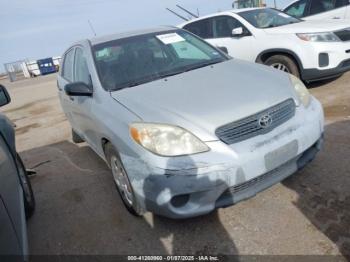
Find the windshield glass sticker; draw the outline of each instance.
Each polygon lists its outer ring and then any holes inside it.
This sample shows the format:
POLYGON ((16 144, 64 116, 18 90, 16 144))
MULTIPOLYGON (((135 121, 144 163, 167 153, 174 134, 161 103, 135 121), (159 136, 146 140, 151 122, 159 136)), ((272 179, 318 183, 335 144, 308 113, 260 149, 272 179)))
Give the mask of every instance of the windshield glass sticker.
POLYGON ((170 34, 157 35, 156 37, 162 42, 167 45, 167 44, 171 44, 179 42, 181 42, 185 41, 185 39, 176 33, 168 33, 170 34))

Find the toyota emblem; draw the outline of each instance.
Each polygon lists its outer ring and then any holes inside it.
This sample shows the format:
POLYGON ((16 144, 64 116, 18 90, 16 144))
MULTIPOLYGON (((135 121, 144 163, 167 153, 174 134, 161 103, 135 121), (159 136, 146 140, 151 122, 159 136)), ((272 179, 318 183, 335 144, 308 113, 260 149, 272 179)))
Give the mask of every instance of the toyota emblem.
POLYGON ((260 127, 265 129, 266 128, 270 127, 272 123, 272 117, 268 114, 261 116, 258 121, 258 123, 260 127))

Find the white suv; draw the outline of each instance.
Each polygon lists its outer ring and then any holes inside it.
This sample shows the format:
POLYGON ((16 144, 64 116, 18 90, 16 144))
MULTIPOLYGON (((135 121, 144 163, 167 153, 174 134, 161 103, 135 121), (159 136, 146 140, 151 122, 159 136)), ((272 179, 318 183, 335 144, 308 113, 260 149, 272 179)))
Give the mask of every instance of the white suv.
POLYGON ((203 38, 212 44, 226 51, 233 57, 254 62, 262 63, 295 75, 307 82, 334 77, 350 70, 350 25, 340 21, 304 21, 290 16, 277 10, 269 8, 250 8, 246 9, 231 10, 203 17, 182 24, 179 26, 203 38))
POLYGON ((290 15, 298 18, 302 18, 306 20, 310 20, 333 19, 350 19, 350 0, 298 0, 293 2, 287 6, 283 10, 284 12, 290 15))

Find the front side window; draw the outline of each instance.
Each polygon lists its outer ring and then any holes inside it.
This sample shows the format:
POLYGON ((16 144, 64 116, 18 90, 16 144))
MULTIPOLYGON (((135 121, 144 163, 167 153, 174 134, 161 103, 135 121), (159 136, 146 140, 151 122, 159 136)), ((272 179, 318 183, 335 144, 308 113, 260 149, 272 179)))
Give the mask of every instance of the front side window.
POLYGON ((290 6, 285 10, 285 14, 286 13, 292 16, 297 18, 301 18, 307 15, 306 12, 307 0, 303 0, 296 2, 290 6))
POLYGON ((247 11, 239 12, 238 15, 239 15, 252 25, 257 28, 271 28, 285 25, 295 23, 301 22, 301 20, 291 16, 278 10, 267 8, 264 9, 256 9, 247 11))
POLYGON ((116 40, 96 45, 93 48, 96 66, 101 82, 105 89, 110 90, 118 90, 127 87, 131 87, 158 79, 192 70, 212 64, 225 61, 229 58, 202 40, 183 30, 172 30, 167 32, 154 33, 116 40))
POLYGON ((69 81, 73 81, 73 67, 74 53, 74 49, 72 49, 67 53, 65 54, 64 59, 62 73, 62 75, 65 79, 69 81))
POLYGON ((74 76, 74 81, 77 82, 83 82, 87 84, 91 83, 90 82, 90 76, 83 50, 81 48, 77 48, 76 51, 75 57, 74 76))
POLYGON ((310 11, 310 15, 318 14, 324 12, 329 11, 335 8, 335 5, 333 0, 312 0, 311 2, 310 11))
POLYGON ((204 39, 208 39, 213 38, 212 25, 212 19, 205 19, 198 21, 188 24, 184 26, 184 29, 204 39))
POLYGON ((214 18, 214 24, 213 28, 214 34, 214 38, 232 37, 232 30, 239 27, 243 27, 243 25, 236 19, 232 17, 228 16, 220 16, 214 18))

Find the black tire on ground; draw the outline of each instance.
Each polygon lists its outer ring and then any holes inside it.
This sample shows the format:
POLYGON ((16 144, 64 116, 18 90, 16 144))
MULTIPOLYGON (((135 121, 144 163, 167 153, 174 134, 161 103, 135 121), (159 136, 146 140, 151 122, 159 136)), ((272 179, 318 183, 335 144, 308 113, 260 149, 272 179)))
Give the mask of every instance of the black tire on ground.
POLYGON ((23 191, 24 204, 26 217, 27 219, 31 217, 33 215, 35 208, 35 199, 30 181, 26 170, 22 160, 18 154, 17 153, 16 160, 17 164, 19 173, 19 177, 20 181, 23 191))
POLYGON ((74 143, 83 143, 84 141, 72 128, 72 139, 74 143))
POLYGON ((283 55, 274 55, 270 57, 263 63, 266 65, 271 66, 277 69, 290 73, 299 78, 300 78, 300 74, 298 66, 295 61, 291 58, 287 56, 283 55))
POLYGON ((112 170, 112 160, 113 156, 117 158, 122 168, 125 173, 131 187, 132 195, 132 202, 133 204, 131 205, 127 202, 123 194, 119 189, 116 182, 114 180, 116 188, 122 200, 124 205, 131 214, 135 216, 139 217, 143 215, 143 211, 138 203, 137 198, 136 198, 129 179, 127 176, 126 170, 125 170, 119 154, 112 144, 108 142, 105 146, 105 153, 108 164, 111 170, 112 170))

